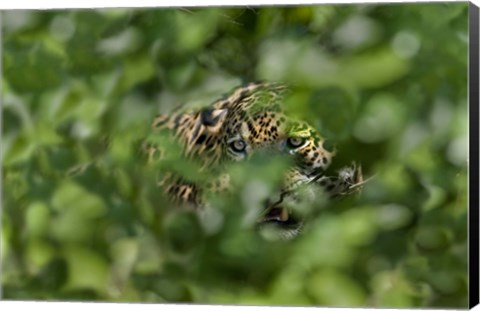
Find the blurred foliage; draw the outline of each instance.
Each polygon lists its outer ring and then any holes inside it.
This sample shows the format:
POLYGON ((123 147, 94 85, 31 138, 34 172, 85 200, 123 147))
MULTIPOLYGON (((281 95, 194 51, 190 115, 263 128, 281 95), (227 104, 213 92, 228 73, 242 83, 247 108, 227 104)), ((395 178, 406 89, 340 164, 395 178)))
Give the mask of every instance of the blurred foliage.
MULTIPOLYGON (((3 194, 1 245, 3 299, 171 302, 230 304, 401 307, 467 307, 467 50, 468 44, 467 3, 427 4, 305 6, 246 8, 109 9, 56 11, 6 11, 1 13, 3 34, 2 146, 3 194), (276 240, 251 229, 257 206, 277 177, 279 162, 260 157, 231 168, 238 190, 230 197, 213 198, 211 207, 199 215, 167 206, 155 185, 156 172, 139 161, 136 142, 147 135, 152 116, 186 103, 196 106, 206 105, 241 82, 263 79, 291 83, 293 91, 284 104, 291 112, 307 120, 339 145, 332 171, 353 161, 363 164, 365 176, 375 176, 364 188, 362 195, 329 202, 328 208, 315 208, 304 233, 293 241, 276 240)), ((182 172, 182 162, 172 160, 168 164, 182 172)))

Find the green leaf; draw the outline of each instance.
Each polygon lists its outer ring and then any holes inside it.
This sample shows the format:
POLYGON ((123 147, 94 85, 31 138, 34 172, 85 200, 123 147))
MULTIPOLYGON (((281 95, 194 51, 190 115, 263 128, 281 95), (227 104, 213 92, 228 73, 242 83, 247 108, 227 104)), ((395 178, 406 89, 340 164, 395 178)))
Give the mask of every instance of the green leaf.
POLYGON ((73 181, 65 181, 57 189, 52 198, 52 207, 59 212, 68 213, 72 215, 72 217, 79 217, 85 219, 94 219, 103 216, 106 212, 106 206, 102 198, 93 193, 88 191, 73 181))
POLYGON ((50 212, 48 207, 45 202, 38 201, 36 202, 32 202, 26 209, 25 220, 26 230, 26 234, 31 237, 38 237, 43 235, 48 232, 50 216, 50 212))
POLYGON ((313 273, 308 279, 308 291, 310 295, 313 298, 315 305, 337 307, 358 307, 365 306, 366 300, 366 294, 360 285, 346 275, 334 270, 320 270, 313 273))
POLYGON ((51 260, 55 254, 55 250, 53 246, 49 243, 44 240, 36 239, 32 239, 34 240, 29 240, 26 246, 26 254, 25 258, 27 259, 28 268, 32 273, 37 274, 51 260))
POLYGON ((63 290, 87 289, 91 289, 96 291, 101 294, 106 294, 107 290, 107 284, 109 272, 108 271, 108 263, 104 258, 95 252, 85 247, 79 246, 66 246, 63 251, 66 260, 68 265, 68 278, 63 290))

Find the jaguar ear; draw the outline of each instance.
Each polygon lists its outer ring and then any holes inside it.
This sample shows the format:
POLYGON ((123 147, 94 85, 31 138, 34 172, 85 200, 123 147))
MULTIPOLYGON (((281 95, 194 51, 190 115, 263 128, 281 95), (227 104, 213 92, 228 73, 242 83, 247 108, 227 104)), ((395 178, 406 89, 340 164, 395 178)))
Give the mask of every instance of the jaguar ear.
POLYGON ((228 113, 228 109, 216 109, 208 108, 201 111, 200 116, 202 125, 203 125, 213 132, 217 132, 223 125, 226 119, 227 113, 228 113))

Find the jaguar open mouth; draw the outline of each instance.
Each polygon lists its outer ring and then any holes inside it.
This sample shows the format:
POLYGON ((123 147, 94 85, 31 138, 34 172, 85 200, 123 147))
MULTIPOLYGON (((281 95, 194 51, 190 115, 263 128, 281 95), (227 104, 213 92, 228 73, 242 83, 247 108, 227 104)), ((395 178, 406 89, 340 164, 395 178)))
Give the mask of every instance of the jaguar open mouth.
POLYGON ((286 239, 290 239, 296 236, 300 231, 303 225, 303 221, 289 209, 281 207, 273 207, 266 209, 265 213, 259 218, 257 226, 259 230, 266 227, 272 228, 279 233, 280 237, 286 239))

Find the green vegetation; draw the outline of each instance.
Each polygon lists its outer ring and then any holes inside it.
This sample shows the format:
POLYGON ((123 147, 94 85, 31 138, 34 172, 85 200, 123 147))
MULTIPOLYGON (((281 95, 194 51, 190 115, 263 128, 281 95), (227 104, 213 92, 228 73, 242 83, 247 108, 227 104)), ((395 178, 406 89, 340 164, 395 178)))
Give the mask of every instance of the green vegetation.
MULTIPOLYGON (((467 307, 467 50, 468 44, 467 3, 243 8, 39 11, 2 11, 3 42, 2 139, 3 196, 1 246, 3 299, 169 302, 232 304, 409 307, 467 307), (147 135, 153 116, 182 104, 205 106, 242 82, 262 79, 291 83, 292 93, 285 102, 289 110, 317 127, 321 133, 337 143, 339 151, 332 171, 355 161, 362 164, 365 176, 376 176, 364 186, 362 195, 331 201, 326 209, 313 208, 307 230, 294 241, 281 241, 257 234, 250 226, 258 204, 277 177, 279 162, 259 157, 231 168, 238 185, 232 197, 213 198, 205 217, 167 206, 155 184, 156 172, 139 161, 136 143, 147 135)), ((183 164, 173 160, 168 164, 182 172, 183 164)))

